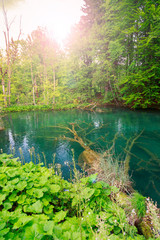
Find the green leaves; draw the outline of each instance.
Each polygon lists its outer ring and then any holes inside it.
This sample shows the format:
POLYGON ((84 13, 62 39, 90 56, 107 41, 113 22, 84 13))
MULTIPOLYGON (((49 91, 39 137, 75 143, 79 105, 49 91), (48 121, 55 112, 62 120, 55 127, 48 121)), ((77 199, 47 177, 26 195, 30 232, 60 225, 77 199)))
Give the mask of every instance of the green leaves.
POLYGON ((82 198, 87 199, 88 199, 94 194, 95 190, 88 187, 87 187, 83 189, 81 193, 82 194, 82 198))
POLYGON ((43 190, 41 189, 35 189, 33 192, 33 196, 36 198, 40 198, 43 197, 43 190))
POLYGON ((49 185, 50 191, 50 192, 54 194, 55 193, 59 192, 60 188, 60 186, 56 184, 52 185, 49 185))
POLYGON ((39 200, 35 202, 35 203, 28 207, 28 212, 38 213, 42 213, 43 203, 39 200))
POLYGON ((0 206, 5 199, 7 195, 8 194, 0 194, 0 206))
POLYGON ((17 228, 23 227, 31 221, 33 220, 33 217, 24 215, 23 217, 22 215, 20 219, 19 217, 19 220, 13 225, 13 229, 19 229, 17 228))
POLYGON ((14 187, 18 190, 21 191, 26 188, 27 184, 27 182, 25 181, 21 181, 14 187))
POLYGON ((13 204, 8 201, 9 202, 6 202, 2 205, 5 207, 3 208, 7 210, 11 209, 13 204))
POLYGON ((54 222, 56 223, 60 222, 65 219, 66 216, 68 211, 61 211, 57 213, 56 213, 54 217, 54 222))
POLYGON ((52 235, 53 231, 53 229, 55 226, 55 222, 53 221, 47 221, 44 225, 43 229, 46 233, 48 235, 52 235))
MULTIPOLYGON (((43 168, 32 163, 21 165, 17 168, 14 160, 10 159, 10 167, 7 167, 7 171, 4 173, 3 164, 0 168, 0 174, 2 182, 0 197, 0 239, 13 239, 17 240, 26 239, 62 239, 66 240, 73 239, 81 239, 81 233, 84 239, 95 239, 95 235, 101 239, 113 236, 121 237, 122 231, 129 235, 130 233, 130 227, 127 222, 125 211, 110 199, 111 191, 115 194, 118 190, 114 187, 111 187, 106 183, 102 181, 96 183, 95 180, 97 175, 95 174, 74 183, 70 183, 64 180, 60 177, 56 175, 50 175, 50 170, 46 168, 43 168), (3 187, 3 180, 5 181, 5 185, 3 187), (99 229, 100 233, 96 231, 99 229)), ((137 202, 133 201, 137 208, 138 208, 142 198, 139 196, 137 202)), ((132 232, 132 237, 136 236, 136 231, 132 232)))

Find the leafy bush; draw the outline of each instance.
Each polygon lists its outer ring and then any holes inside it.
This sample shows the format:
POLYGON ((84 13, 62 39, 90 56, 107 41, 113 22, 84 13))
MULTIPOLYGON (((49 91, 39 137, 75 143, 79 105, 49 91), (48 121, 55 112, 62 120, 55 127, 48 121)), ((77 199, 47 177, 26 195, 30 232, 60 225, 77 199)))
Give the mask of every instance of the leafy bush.
POLYGON ((63 240, 88 239, 90 240, 95 239, 144 239, 144 237, 137 234, 137 229, 133 226, 129 225, 124 209, 119 206, 112 200, 118 189, 110 186, 106 183, 102 181, 98 182, 92 181, 96 175, 78 179, 73 183, 64 180, 59 176, 54 174, 54 169, 47 169, 40 164, 35 165, 31 162, 24 165, 17 159, 10 155, 2 154, 0 156, 0 239, 48 239, 65 239, 63 240))

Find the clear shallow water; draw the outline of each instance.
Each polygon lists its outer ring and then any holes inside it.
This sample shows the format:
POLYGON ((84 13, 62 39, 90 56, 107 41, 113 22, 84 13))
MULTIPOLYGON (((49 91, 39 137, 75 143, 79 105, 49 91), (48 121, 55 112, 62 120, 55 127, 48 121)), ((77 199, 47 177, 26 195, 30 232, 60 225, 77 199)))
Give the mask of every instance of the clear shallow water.
POLYGON ((43 156, 42 152, 45 154, 48 164, 52 163, 53 159, 53 154, 56 154, 55 163, 61 163, 63 175, 66 179, 70 177, 70 167, 68 166, 72 161, 72 149, 74 149, 75 156, 75 160, 78 164, 78 158, 83 149, 78 143, 77 143, 56 139, 66 133, 63 129, 58 129, 54 126, 69 126, 69 123, 73 123, 77 122, 82 127, 87 126, 86 123, 92 125, 88 130, 95 129, 87 136, 90 141, 95 142, 97 139, 97 144, 93 145, 92 148, 98 151, 102 151, 111 145, 110 141, 114 138, 114 134, 118 133, 118 137, 115 146, 115 151, 123 160, 125 155, 124 150, 127 140, 143 131, 131 150, 132 155, 130 163, 130 173, 134 182, 134 188, 146 196, 150 196, 154 201, 158 201, 158 205, 160 206, 160 112, 156 111, 132 111, 121 109, 114 109, 108 108, 102 113, 96 113, 84 111, 77 111, 77 110, 57 112, 38 112, 16 113, 10 113, 3 118, 5 125, 5 130, 0 132, 0 149, 3 149, 3 152, 10 153, 11 147, 15 149, 15 155, 20 157, 19 148, 22 148, 23 153, 26 163, 31 160, 30 155, 28 150, 34 147, 36 154, 40 154, 41 159, 43 160, 43 156))

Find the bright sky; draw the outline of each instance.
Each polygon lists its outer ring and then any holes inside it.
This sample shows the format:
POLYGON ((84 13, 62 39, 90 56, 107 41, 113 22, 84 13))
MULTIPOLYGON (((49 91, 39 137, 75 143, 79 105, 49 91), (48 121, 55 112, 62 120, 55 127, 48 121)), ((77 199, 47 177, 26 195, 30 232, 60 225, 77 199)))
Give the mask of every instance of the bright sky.
MULTIPOLYGON (((64 39, 66 38, 72 26, 79 21, 81 14, 82 16, 81 8, 83 5, 83 0, 22 0, 16 3, 13 7, 7 8, 8 19, 11 23, 15 16, 15 19, 11 26, 10 31, 10 35, 16 40, 17 36, 18 38, 19 30, 20 16, 22 16, 22 22, 21 26, 22 30, 22 37, 24 38, 39 26, 46 27, 49 32, 58 42, 58 43, 62 44, 64 39)), ((2 10, 0 13, 0 44, 4 38, 3 34, 4 24, 4 20, 2 10)))

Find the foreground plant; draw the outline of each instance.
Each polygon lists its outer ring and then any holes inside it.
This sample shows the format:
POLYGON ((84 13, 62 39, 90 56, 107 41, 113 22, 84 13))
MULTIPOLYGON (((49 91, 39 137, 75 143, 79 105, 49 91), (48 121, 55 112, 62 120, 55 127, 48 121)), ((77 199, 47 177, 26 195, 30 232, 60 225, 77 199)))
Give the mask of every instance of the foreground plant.
POLYGON ((24 165, 17 159, 10 155, 2 154, 0 156, 0 239, 46 239, 50 239, 79 240, 86 239, 93 240, 97 239, 101 240, 106 239, 145 239, 144 237, 137 234, 137 230, 135 226, 130 226, 124 209, 113 200, 115 195, 119 192, 118 188, 109 186, 108 184, 102 181, 96 183, 96 174, 88 177, 79 178, 78 173, 75 173, 75 179, 74 184, 64 180, 59 176, 54 174, 54 170, 43 167, 40 164, 36 165, 31 162, 24 165))

